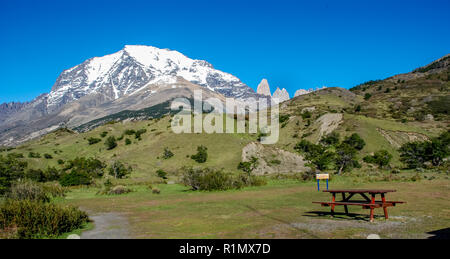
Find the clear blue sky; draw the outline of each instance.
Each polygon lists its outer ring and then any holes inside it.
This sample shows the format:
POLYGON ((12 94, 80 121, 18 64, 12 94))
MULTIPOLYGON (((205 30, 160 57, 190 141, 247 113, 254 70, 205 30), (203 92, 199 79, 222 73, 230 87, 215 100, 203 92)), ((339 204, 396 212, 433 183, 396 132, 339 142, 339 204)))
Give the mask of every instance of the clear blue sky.
POLYGON ((46 1, 0 0, 1 57, 0 62, 0 102, 31 100, 39 94, 50 90, 60 72, 95 56, 101 56, 118 51, 126 44, 141 44, 177 50, 192 58, 207 60, 219 69, 233 74, 255 89, 261 78, 268 78, 273 92, 276 86, 286 87, 292 96, 297 89, 306 89, 321 86, 338 86, 348 88, 367 80, 384 78, 397 73, 407 72, 419 66, 424 65, 450 52, 450 0, 429 1, 342 0, 338 1, 262 0, 214 0, 166 1, 108 0, 46 1))

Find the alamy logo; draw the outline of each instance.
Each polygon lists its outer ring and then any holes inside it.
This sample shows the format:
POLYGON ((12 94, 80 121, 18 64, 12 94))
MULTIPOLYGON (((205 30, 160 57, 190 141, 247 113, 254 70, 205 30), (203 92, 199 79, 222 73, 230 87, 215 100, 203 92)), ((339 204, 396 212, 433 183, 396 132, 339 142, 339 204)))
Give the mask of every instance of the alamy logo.
POLYGON ((277 143, 279 139, 279 105, 275 99, 270 105, 265 97, 258 100, 254 98, 249 98, 244 102, 229 98, 225 98, 225 107, 222 100, 215 98, 209 98, 203 101, 203 94, 201 90, 195 90, 193 100, 185 98, 178 98, 172 101, 171 106, 172 111, 179 111, 173 118, 171 123, 172 131, 177 134, 205 133, 210 134, 229 134, 240 133, 259 134, 261 143, 268 145, 277 143), (191 104, 192 100, 193 106, 191 104))

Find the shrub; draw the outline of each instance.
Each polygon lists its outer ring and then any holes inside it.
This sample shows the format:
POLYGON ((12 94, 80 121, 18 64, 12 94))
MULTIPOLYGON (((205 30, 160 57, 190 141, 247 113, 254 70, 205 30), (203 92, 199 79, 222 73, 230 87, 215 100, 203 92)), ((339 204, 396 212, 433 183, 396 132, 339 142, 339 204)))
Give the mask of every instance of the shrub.
POLYGON ((24 177, 25 173, 25 168, 26 168, 28 164, 27 163, 11 157, 6 157, 0 156, 0 194, 2 194, 9 190, 10 187, 13 181, 24 177))
POLYGON ((119 161, 116 161, 110 166, 109 171, 109 175, 114 176, 114 178, 119 179, 126 178, 127 176, 127 175, 131 174, 132 170, 133 169, 129 166, 130 167, 125 167, 125 165, 119 161))
POLYGON ((167 159, 165 160, 172 158, 174 155, 172 151, 171 151, 167 148, 164 149, 163 159, 167 159))
POLYGON ((147 132, 147 130, 145 129, 141 129, 135 132, 135 138, 139 140, 141 140, 141 135, 147 132))
POLYGON ((357 150, 362 150, 366 144, 364 140, 356 133, 353 134, 345 139, 343 142, 344 143, 356 149, 357 150))
POLYGON ((36 201, 47 202, 50 200, 49 198, 42 187, 42 186, 38 185, 37 183, 30 180, 25 180, 23 181, 17 182, 13 184, 7 196, 9 199, 18 200, 25 200, 36 201))
POLYGON ((59 179, 61 174, 60 170, 59 170, 54 167, 48 167, 44 174, 45 181, 55 181, 59 179))
POLYGON ((160 169, 159 168, 156 172, 156 173, 158 176, 159 177, 163 179, 167 179, 167 174, 164 170, 160 169))
POLYGON ((107 136, 109 134, 107 133, 109 132, 105 131, 100 134, 101 138, 103 138, 107 136))
POLYGON ((189 187, 193 190, 215 191, 217 190, 222 191, 232 189, 238 189, 247 186, 262 185, 266 184, 265 179, 246 173, 242 173, 236 176, 234 176, 221 170, 215 170, 208 168, 203 169, 183 168, 183 173, 181 181, 184 185, 189 187))
POLYGON ((339 133, 335 132, 333 132, 323 137, 322 138, 320 141, 322 144, 331 146, 334 145, 339 144, 340 138, 340 137, 339 133))
POLYGON ((74 207, 63 207, 50 203, 44 203, 36 201, 24 200, 8 200, 0 205, 0 231, 6 229, 15 229, 14 238, 28 238, 56 237, 64 233, 72 231, 81 227, 81 226, 89 221, 88 215, 84 212, 74 207))
POLYGON ((90 176, 90 177, 97 178, 102 177, 104 174, 104 169, 106 166, 104 163, 97 159, 91 158, 86 158, 82 157, 80 158, 76 158, 72 160, 67 161, 66 166, 64 169, 66 171, 71 169, 72 171, 81 172, 90 176))
POLYGON ((133 135, 137 132, 135 130, 131 130, 129 129, 125 131, 124 134, 127 135, 133 135))
POLYGON ((35 152, 29 152, 28 157, 31 158, 41 158, 41 155, 39 153, 35 152))
POLYGON ((388 151, 384 150, 382 150, 375 152, 376 153, 372 156, 367 156, 363 158, 364 162, 369 163, 376 164, 381 168, 388 166, 392 158, 392 156, 388 151))
POLYGON ((64 197, 66 193, 68 190, 67 188, 63 187, 58 183, 57 182, 55 183, 46 183, 42 184, 42 187, 45 193, 50 196, 55 197, 64 197))
POLYGON ((26 171, 25 177, 28 179, 30 179, 37 182, 43 182, 45 181, 45 177, 44 172, 40 169, 30 169, 26 171))
POLYGON ((63 174, 59 181, 62 186, 72 186, 87 185, 91 184, 91 177, 86 172, 82 171, 71 171, 73 172, 63 174))
POLYGON ((366 93, 364 96, 364 100, 368 100, 373 96, 369 93, 366 93))
POLYGON ((431 141, 417 142, 407 143, 402 146, 399 150, 400 154, 400 161, 406 164, 407 167, 411 169, 416 168, 423 168, 425 163, 430 161, 433 166, 440 166, 446 157, 450 156, 450 131, 442 133, 439 137, 431 139, 431 141))
POLYGON ((98 143, 101 142, 101 139, 92 137, 88 139, 88 141, 89 145, 93 145, 98 143))
POLYGON ((128 145, 132 144, 131 140, 128 138, 125 139, 125 144, 128 145))
POLYGON ((282 124, 283 124, 283 123, 288 121, 290 117, 289 115, 280 115, 279 118, 279 123, 282 124))
POLYGON ((304 111, 301 115, 303 119, 308 119, 312 117, 312 113, 308 110, 304 111))
POLYGON ((208 155, 207 152, 207 148, 204 146, 198 146, 197 149, 197 154, 190 156, 192 157, 190 158, 199 163, 205 163, 207 160, 208 155))
POLYGON ((355 112, 361 112, 362 107, 360 106, 362 105, 357 105, 355 108, 355 112))
POLYGON ((60 159, 58 159, 57 162, 59 165, 63 165, 64 164, 64 160, 60 159))
POLYGON ((115 138, 114 136, 110 136, 110 138, 109 136, 105 142, 105 145, 107 149, 107 150, 111 150, 115 148, 116 146, 117 148, 117 143, 115 138))
POLYGON ((251 173, 254 169, 256 169, 258 165, 258 158, 254 157, 253 157, 249 160, 251 161, 244 162, 240 162, 237 169, 240 170, 241 170, 247 173, 251 173))

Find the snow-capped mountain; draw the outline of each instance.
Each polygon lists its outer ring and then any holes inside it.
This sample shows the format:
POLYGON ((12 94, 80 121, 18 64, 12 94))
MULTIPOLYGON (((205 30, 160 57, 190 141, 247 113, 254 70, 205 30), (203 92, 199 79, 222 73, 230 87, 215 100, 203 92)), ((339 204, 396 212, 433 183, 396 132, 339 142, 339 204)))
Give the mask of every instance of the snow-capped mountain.
POLYGON ((204 96, 217 98, 223 101, 228 97, 236 99, 239 104, 245 105, 252 97, 257 99, 261 96, 234 76, 216 69, 207 61, 191 59, 176 51, 148 46, 137 46, 127 45, 122 50, 110 55, 88 59, 81 64, 62 72, 57 79, 50 92, 41 95, 30 102, 22 104, 6 104, 0 105, 0 145, 14 145, 42 135, 61 127, 73 128, 93 120, 126 110, 136 110, 154 106, 179 97, 191 97, 194 89, 204 89, 204 96))
POLYGON ((255 92, 236 77, 230 74, 214 69, 212 65, 206 61, 191 59, 176 51, 148 46, 134 45, 128 45, 123 49, 110 55, 90 59, 79 65, 65 71, 59 76, 48 97, 48 111, 51 112, 72 101, 93 93, 103 93, 113 100, 127 95, 131 95, 143 89, 149 84, 166 84, 176 82, 178 76, 188 81, 229 97, 240 99, 255 96, 255 92))

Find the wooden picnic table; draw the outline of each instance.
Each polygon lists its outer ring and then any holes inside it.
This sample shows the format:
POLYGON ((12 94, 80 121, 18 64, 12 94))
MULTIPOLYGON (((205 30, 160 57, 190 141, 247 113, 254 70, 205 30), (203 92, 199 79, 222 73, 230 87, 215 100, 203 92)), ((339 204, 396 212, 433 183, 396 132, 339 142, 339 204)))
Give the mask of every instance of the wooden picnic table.
POLYGON ((370 222, 374 222, 374 209, 382 207, 384 211, 385 219, 388 219, 387 207, 392 207, 398 204, 407 203, 400 201, 386 201, 386 194, 389 193, 396 192, 396 190, 365 189, 338 189, 334 190, 326 190, 322 192, 327 192, 332 194, 332 202, 312 202, 315 203, 320 204, 325 207, 331 207, 331 214, 334 215, 335 206, 344 206, 345 212, 348 216, 348 206, 360 206, 364 209, 370 209, 370 222), (350 200, 356 195, 362 196, 363 200, 350 200), (342 194, 342 201, 336 201, 336 194, 342 194), (376 195, 381 195, 381 200, 376 201, 376 195))

